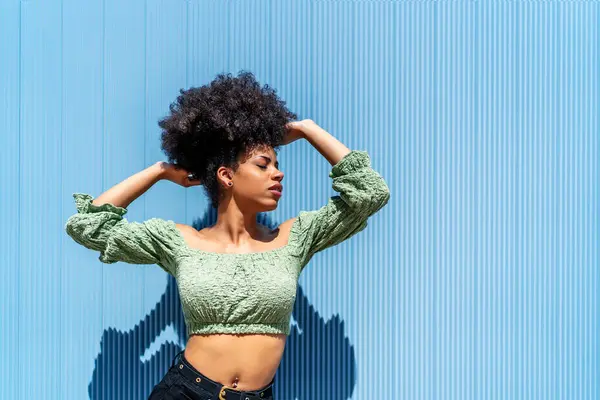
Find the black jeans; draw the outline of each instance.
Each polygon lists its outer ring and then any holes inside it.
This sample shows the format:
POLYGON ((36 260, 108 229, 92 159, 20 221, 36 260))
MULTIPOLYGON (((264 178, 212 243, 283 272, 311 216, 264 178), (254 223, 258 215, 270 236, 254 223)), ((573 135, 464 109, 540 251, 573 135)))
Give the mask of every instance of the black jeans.
POLYGON ((169 370, 163 378, 153 389, 149 396, 148 400, 259 400, 274 400, 273 389, 274 379, 266 386, 259 390, 251 391, 240 391, 211 380, 194 368, 184 356, 184 350, 176 355, 169 370))

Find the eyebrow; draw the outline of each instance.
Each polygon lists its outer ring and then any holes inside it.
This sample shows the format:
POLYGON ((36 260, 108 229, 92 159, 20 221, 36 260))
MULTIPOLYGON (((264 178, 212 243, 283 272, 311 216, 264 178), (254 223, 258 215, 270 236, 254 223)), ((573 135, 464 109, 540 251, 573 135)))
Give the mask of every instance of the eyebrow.
MULTIPOLYGON (((271 158, 263 155, 258 156, 261 157, 262 157, 268 160, 268 162, 271 162, 271 158)), ((280 167, 279 166, 279 164, 278 160, 275 164, 276 168, 280 167)))

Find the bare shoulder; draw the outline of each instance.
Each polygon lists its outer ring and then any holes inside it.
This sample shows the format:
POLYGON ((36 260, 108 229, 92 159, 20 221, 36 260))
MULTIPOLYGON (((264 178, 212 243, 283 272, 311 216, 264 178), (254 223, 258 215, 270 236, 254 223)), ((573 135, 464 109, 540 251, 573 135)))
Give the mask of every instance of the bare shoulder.
POLYGON ((178 223, 175 223, 175 224, 178 229, 182 234, 185 238, 188 235, 195 233, 197 233, 196 229, 190 225, 178 223))
POLYGON ((278 230, 282 233, 283 233, 287 236, 288 236, 291 229, 291 227, 296 219, 296 217, 293 217, 283 222, 276 228, 272 231, 276 231, 278 230))
POLYGON ((178 229, 183 230, 190 230, 188 229, 196 230, 191 226, 186 224, 176 223, 175 223, 178 229))

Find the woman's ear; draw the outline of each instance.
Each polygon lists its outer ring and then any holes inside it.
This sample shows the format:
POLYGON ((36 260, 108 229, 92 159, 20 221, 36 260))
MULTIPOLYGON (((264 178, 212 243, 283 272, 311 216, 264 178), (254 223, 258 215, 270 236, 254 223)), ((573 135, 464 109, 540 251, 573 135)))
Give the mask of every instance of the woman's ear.
POLYGON ((217 173, 217 179, 220 185, 224 187, 225 188, 232 186, 228 183, 232 182, 233 175, 231 169, 223 166, 222 166, 218 168, 217 173))

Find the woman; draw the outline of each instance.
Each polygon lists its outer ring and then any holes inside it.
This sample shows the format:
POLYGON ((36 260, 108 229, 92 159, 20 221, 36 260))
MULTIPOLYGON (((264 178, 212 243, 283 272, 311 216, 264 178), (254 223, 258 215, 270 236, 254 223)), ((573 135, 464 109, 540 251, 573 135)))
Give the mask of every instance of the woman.
POLYGON ((67 220, 66 231, 77 242, 100 253, 99 259, 105 263, 157 264, 176 278, 186 324, 188 339, 185 350, 175 357, 168 372, 152 391, 149 399, 273 399, 273 383, 290 330, 290 319, 295 299, 299 275, 314 254, 346 240, 366 227, 368 217, 388 203, 390 192, 383 178, 372 168, 366 151, 350 150, 311 120, 289 121, 296 118, 268 86, 260 87, 251 73, 243 72, 237 77, 221 74, 209 85, 184 91, 170 107, 170 115, 158 122, 162 130, 162 147, 170 162, 159 162, 116 185, 94 199, 89 194, 73 193, 78 212, 67 220), (272 230, 257 223, 257 213, 275 210, 282 194, 284 174, 280 171, 275 148, 305 138, 333 165, 329 175, 333 180, 333 189, 340 194, 330 197, 326 205, 314 211, 302 211, 272 230), (129 204, 162 178, 186 187, 202 184, 218 214, 216 225, 198 231, 190 226, 154 217, 142 223, 128 221, 123 217, 129 204))

